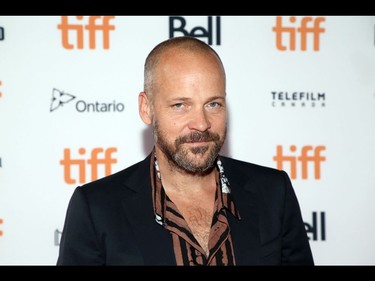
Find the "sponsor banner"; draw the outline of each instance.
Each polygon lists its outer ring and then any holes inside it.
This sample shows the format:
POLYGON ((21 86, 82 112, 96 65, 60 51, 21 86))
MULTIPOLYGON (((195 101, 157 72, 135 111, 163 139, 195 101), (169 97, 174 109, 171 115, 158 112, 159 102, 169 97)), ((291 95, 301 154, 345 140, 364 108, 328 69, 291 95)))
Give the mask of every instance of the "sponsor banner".
POLYGON ((375 264, 373 235, 375 231, 369 215, 375 212, 373 204, 375 176, 375 136, 372 132, 375 125, 375 55, 375 16, 350 17, 314 16, 230 16, 208 15, 148 16, 60 15, 56 16, 0 16, 0 264, 55 264, 66 212, 71 195, 77 186, 117 172, 143 159, 153 150, 153 138, 152 129, 144 125, 138 113, 138 95, 143 89, 143 67, 146 56, 156 44, 165 39, 180 36, 193 36, 209 44, 220 54, 227 72, 228 136, 221 153, 237 159, 283 170, 289 175, 300 204, 306 231, 317 264, 375 264))

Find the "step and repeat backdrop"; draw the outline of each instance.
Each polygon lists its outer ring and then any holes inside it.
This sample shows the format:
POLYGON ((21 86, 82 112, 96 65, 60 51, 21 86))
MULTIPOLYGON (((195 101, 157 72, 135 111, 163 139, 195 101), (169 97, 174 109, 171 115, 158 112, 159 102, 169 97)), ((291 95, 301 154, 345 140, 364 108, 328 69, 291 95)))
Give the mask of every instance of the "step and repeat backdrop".
POLYGON ((375 265, 375 60, 375 16, 11 16, 0 16, 0 265, 52 265, 56 263, 61 235, 68 203, 75 187, 121 170, 146 157, 154 145, 150 129, 142 123, 138 113, 138 94, 143 88, 143 65, 148 52, 158 43, 167 38, 185 35, 195 36, 211 45, 221 56, 227 72, 227 95, 229 107, 228 139, 221 153, 242 160, 285 170, 290 176, 302 209, 303 217, 316 264, 321 265, 375 265))

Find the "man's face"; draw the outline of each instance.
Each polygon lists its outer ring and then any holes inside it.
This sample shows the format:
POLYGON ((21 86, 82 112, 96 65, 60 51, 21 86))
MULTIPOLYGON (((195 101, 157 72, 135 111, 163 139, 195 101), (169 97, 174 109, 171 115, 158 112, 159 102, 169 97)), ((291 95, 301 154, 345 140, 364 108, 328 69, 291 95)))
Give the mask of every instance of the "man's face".
POLYGON ((185 54, 179 54, 164 56, 158 70, 156 87, 153 93, 153 124, 156 147, 162 152, 172 165, 190 173, 204 173, 211 168, 225 140, 226 134, 227 117, 225 95, 225 80, 224 73, 218 61, 212 56, 185 54))

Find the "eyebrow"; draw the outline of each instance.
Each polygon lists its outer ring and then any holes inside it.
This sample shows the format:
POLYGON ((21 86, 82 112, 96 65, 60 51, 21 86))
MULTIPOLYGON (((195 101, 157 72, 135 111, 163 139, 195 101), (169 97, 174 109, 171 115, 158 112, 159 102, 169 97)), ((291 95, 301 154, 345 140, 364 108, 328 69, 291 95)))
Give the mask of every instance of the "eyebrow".
MULTIPOLYGON (((170 99, 168 100, 172 102, 177 101, 187 101, 192 100, 192 98, 184 97, 177 97, 175 98, 170 99)), ((226 99, 225 96, 214 96, 209 98, 208 97, 207 102, 219 99, 224 100, 226 99)))

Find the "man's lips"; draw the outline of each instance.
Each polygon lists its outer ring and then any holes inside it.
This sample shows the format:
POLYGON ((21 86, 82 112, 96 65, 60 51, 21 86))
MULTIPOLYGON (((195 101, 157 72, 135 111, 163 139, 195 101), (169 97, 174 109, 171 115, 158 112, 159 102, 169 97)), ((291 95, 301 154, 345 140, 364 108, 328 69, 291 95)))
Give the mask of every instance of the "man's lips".
POLYGON ((195 141, 187 141, 183 143, 194 144, 200 144, 205 143, 212 142, 212 140, 199 140, 195 141))

